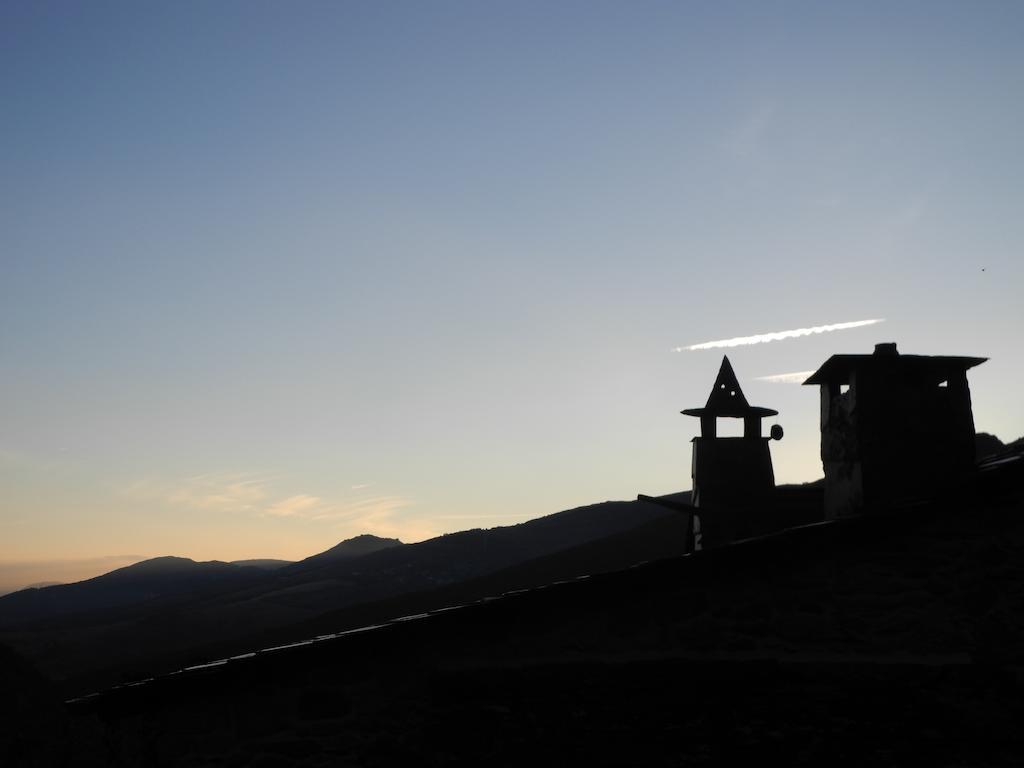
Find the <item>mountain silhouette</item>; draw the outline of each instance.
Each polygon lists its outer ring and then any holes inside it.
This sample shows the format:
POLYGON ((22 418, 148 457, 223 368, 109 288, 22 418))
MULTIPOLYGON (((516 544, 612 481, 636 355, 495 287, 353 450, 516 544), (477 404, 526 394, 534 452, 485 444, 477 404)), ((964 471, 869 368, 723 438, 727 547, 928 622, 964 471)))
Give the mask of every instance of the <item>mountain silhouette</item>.
MULTIPOLYGON (((329 611, 306 621, 247 638, 229 647, 201 649, 199 653, 212 657, 238 651, 243 647, 263 647, 297 641, 322 634, 342 631, 377 623, 398 617, 464 604, 509 592, 532 588, 563 580, 624 569, 648 561, 681 555, 686 552, 686 535, 688 523, 684 516, 670 513, 620 532, 515 564, 488 574, 433 589, 402 594, 398 596, 329 611)), ((662 497, 677 502, 686 502, 689 492, 662 497)))
POLYGON ((394 547, 404 546, 400 540, 393 538, 383 538, 368 534, 364 534, 345 540, 327 550, 291 564, 288 573, 303 572, 333 562, 341 561, 369 554, 394 547))
POLYGON ((1005 453, 1012 453, 1024 451, 1024 437, 1019 438, 1009 443, 1004 444, 998 437, 989 433, 981 432, 975 434, 975 444, 976 458, 979 460, 989 457, 1005 453))
MULTIPOLYGON (((219 591, 237 589, 263 580, 269 573, 296 564, 290 561, 266 559, 242 560, 229 563, 218 561, 197 562, 184 557, 164 556, 142 561, 81 582, 25 589, 0 597, 0 627, 17 623, 76 614, 86 614, 150 601, 184 596, 201 597, 219 591)), ((370 535, 361 535, 341 542, 325 552, 315 555, 303 562, 318 563, 342 561, 400 544, 397 539, 386 539, 370 535)))
POLYGON ((330 611, 455 584, 630 529, 672 513, 653 504, 630 501, 588 505, 511 526, 463 531, 412 544, 369 536, 354 537, 325 552, 273 570, 218 563, 196 563, 181 557, 149 560, 78 584, 21 592, 0 599, 0 641, 9 643, 72 693, 158 667, 162 669, 212 645, 239 644, 244 638, 311 619, 330 611))
MULTIPOLYGON (((370 536, 358 536, 302 561, 267 569, 243 564, 197 563, 181 558, 157 558, 76 585, 28 591, 0 599, 1 639, 29 658, 71 694, 216 658, 367 625, 581 576, 624 569, 639 562, 680 555, 685 545, 685 518, 654 503, 630 501, 588 505, 516 525, 459 532, 412 544, 370 536), (73 611, 49 596, 56 590, 92 590, 105 588, 73 611), (191 572, 195 578, 155 590, 163 576, 174 578, 191 572), (121 592, 110 589, 123 581, 121 592), (204 569, 208 579, 197 578, 204 569)), ((803 511, 820 504, 821 483, 778 487, 780 507, 803 511)), ((686 503, 689 494, 675 494, 664 499, 686 503)))
POLYGON ((1007 447, 997 436, 984 432, 979 432, 975 434, 975 451, 976 459, 981 459, 1004 451, 1007 447))
MULTIPOLYGON (((1021 452, 982 465, 975 482, 950 497, 900 508, 899 512, 807 525, 709 550, 661 559, 398 619, 373 627, 220 660, 70 703, 76 727, 97 729, 76 756, 86 764, 457 765, 583 764, 588 765, 1019 765, 1024 749, 1019 723, 1024 713, 1023 662, 1024 456, 1021 452)), ((614 560, 613 542, 672 532, 667 516, 568 550, 572 566, 544 556, 489 576, 503 583, 562 575, 614 560)))
POLYGON ((160 598, 188 594, 201 594, 212 589, 243 586, 263 577, 264 570, 217 561, 199 562, 183 557, 165 556, 142 561, 81 582, 21 590, 0 597, 0 626, 41 619, 50 619, 67 615, 101 611, 160 598))
POLYGON ((263 558, 264 559, 254 559, 230 561, 231 565, 258 568, 268 570, 274 570, 291 564, 295 561, 263 558))

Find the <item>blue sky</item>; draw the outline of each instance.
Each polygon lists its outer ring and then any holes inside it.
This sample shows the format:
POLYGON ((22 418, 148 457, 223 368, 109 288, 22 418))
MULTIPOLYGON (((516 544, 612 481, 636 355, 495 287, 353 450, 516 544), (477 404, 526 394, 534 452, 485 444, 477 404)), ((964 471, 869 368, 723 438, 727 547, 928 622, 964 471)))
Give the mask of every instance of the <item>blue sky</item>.
POLYGON ((677 411, 704 403, 722 351, 673 352, 673 348, 713 339, 870 318, 885 324, 728 351, 751 403, 777 408, 787 436, 772 448, 781 482, 819 477, 816 392, 755 377, 816 368, 832 352, 868 352, 876 341, 897 341, 903 352, 989 356, 971 375, 977 427, 1010 439, 1024 434, 1021 288, 1024 283, 1023 8, 1015 3, 60 3, 10 2, 0 8, 0 276, 0 562, 175 553, 198 558, 301 557, 363 530, 413 540, 445 531, 510 523, 593 501, 688 488, 689 444, 698 424, 677 411))

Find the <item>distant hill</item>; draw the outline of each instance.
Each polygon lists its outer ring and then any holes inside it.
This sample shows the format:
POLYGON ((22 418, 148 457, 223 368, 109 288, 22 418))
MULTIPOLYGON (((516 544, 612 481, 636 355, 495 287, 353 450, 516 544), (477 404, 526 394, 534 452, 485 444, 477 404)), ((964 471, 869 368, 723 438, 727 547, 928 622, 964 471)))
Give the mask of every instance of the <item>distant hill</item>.
POLYGON ((44 581, 27 585, 22 589, 39 589, 52 586, 58 586, 63 584, 66 582, 54 581, 44 581))
POLYGON ((996 436, 985 432, 978 432, 975 436, 975 453, 976 459, 981 459, 1001 452, 1006 449, 1006 445, 996 436))
MULTIPOLYGON (((687 518, 670 512, 625 531, 534 558, 485 575, 430 590, 406 593, 376 602, 364 603, 328 612, 298 624, 280 628, 264 635, 245 639, 248 648, 259 648, 374 624, 398 617, 464 604, 509 592, 536 587, 581 576, 622 570, 644 562, 683 555, 686 550, 687 518)), ((688 494, 677 494, 666 498, 681 501, 688 499, 688 494)), ((217 649, 207 651, 209 658, 219 655, 217 649)), ((241 651, 241 645, 228 652, 241 651)))
POLYGON ((264 604, 266 608, 299 619, 318 614, 331 609, 461 582, 548 554, 600 539, 670 514, 666 509, 651 504, 630 501, 599 503, 561 512, 515 525, 471 530, 445 535, 414 544, 387 547, 360 557, 342 558, 328 556, 331 551, 308 558, 280 571, 270 589, 265 584, 230 596, 231 606, 224 606, 224 610, 235 610, 241 599, 264 604))
MULTIPOLYGON (((464 607, 411 616, 363 631, 276 648, 106 692, 67 707, 77 724, 104 729, 92 742, 107 765, 261 764, 456 765, 582 764, 587 765, 1021 765, 1024 747, 1020 726, 1024 708, 1020 671, 1024 666, 1024 457, 989 466, 962 495, 892 513, 793 528, 778 534, 485 600, 464 607)), ((491 577, 505 584, 559 575, 615 561, 614 539, 624 544, 642 529, 670 523, 667 517, 571 551, 571 567, 543 557, 491 577)))
POLYGON ((290 573, 304 572, 329 563, 347 560, 394 547, 404 546, 402 542, 395 538, 383 538, 368 534, 364 534, 343 541, 331 548, 321 553, 309 557, 296 563, 291 563, 290 573))
MULTIPOLYGON (((685 515, 669 513, 623 531, 524 561, 487 574, 428 590, 404 593, 382 600, 349 606, 328 612, 294 625, 285 626, 264 634, 244 639, 240 644, 221 648, 212 647, 200 652, 208 658, 229 655, 245 650, 300 641, 308 638, 379 623, 395 618, 469 603, 512 592, 585 576, 623 570, 645 562, 679 556, 686 553, 688 521, 685 515)), ((779 486, 776 490, 779 505, 787 507, 793 513, 787 525, 803 525, 816 516, 808 512, 814 507, 820 516, 822 481, 807 484, 779 486)), ((660 498, 686 504, 690 497, 689 491, 660 498)))
POLYGON ((1014 452, 1024 449, 1024 436, 1007 444, 1002 442, 997 436, 984 432, 978 432, 975 436, 975 446, 976 458, 979 460, 987 457, 1006 452, 1014 452))
MULTIPOLYGON (((209 581, 206 590, 166 589, 161 593, 134 588, 119 604, 103 592, 86 601, 88 607, 73 614, 66 603, 61 604, 46 593, 73 588, 86 597, 97 580, 27 593, 36 599, 4 607, 9 598, 0 598, 0 620, 6 624, 0 636, 55 679, 78 680, 82 686, 101 685, 126 673, 147 670, 159 659, 179 658, 190 650, 229 643, 280 627, 314 618, 329 611, 454 584, 622 532, 673 513, 656 505, 631 501, 589 505, 512 526, 466 531, 412 544, 373 537, 358 537, 311 558, 271 571, 222 563, 217 577, 238 578, 238 583, 209 581), (40 595, 50 600, 40 604, 40 595)), ((151 560, 98 578, 103 581, 139 566, 154 568, 151 560)), ((75 682, 67 690, 80 690, 75 682)))
POLYGON ((77 583, 26 589, 0 597, 0 626, 47 618, 106 610, 168 596, 201 592, 216 587, 241 587, 266 576, 263 570, 216 561, 198 562, 186 558, 168 556, 150 559, 77 583))
MULTIPOLYGON (((271 572, 297 564, 291 561, 271 559, 240 560, 228 563, 217 561, 197 562, 188 558, 165 556, 143 561, 84 581, 71 584, 39 584, 0 597, 0 627, 15 624, 70 615, 89 614, 151 601, 184 596, 206 597, 215 592, 234 590, 263 581, 271 572)), ((342 561, 401 544, 397 539, 388 539, 367 535, 361 535, 341 542, 327 551, 301 562, 317 564, 342 561)))
POLYGON ((249 560, 243 560, 231 561, 230 564, 238 566, 258 568, 266 570, 274 570, 291 564, 295 561, 272 559, 251 559, 249 560))

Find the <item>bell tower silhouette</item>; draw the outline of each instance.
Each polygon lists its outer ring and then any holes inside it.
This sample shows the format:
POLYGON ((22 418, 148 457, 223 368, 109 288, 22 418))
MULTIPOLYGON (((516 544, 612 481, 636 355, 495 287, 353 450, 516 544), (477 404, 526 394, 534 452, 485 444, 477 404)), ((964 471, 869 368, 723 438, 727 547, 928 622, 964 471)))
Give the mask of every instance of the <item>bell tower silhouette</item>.
MULTIPOLYGON (((702 509, 719 509, 745 507, 769 495, 774 488, 774 477, 768 440, 782 438, 782 428, 776 424, 771 430, 771 438, 761 436, 761 418, 778 415, 776 410, 748 405, 728 357, 724 356, 712 390, 704 407, 682 410, 682 414, 700 418, 701 435, 692 439, 692 505, 702 509), (743 437, 718 437, 716 421, 720 418, 743 419, 743 437)), ((733 535, 744 535, 741 517, 733 516, 737 528, 733 535)))

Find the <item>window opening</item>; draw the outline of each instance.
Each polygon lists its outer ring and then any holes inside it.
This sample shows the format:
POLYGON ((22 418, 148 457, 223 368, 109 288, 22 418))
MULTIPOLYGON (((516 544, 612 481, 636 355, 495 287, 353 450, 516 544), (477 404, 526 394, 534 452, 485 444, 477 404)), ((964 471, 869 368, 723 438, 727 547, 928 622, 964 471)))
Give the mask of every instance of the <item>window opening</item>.
POLYGON ((744 433, 744 422, 742 418, 718 417, 716 425, 716 433, 718 437, 743 437, 744 433))

